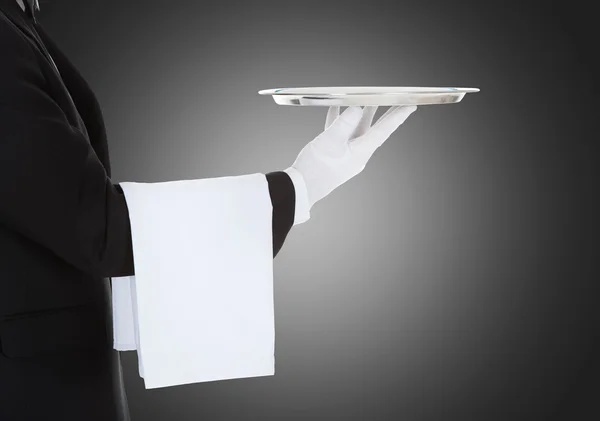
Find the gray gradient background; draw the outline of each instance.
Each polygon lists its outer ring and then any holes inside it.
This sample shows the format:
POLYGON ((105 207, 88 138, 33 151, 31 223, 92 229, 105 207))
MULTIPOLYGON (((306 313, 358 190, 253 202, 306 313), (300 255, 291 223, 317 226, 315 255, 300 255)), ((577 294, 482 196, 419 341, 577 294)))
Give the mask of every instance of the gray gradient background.
POLYGON ((482 88, 456 105, 421 107, 374 155, 364 171, 315 206, 309 222, 293 228, 275 262, 276 376, 214 382, 145 391, 133 352, 122 353, 132 420, 493 420, 590 419, 600 413, 597 288, 593 281, 592 202, 592 148, 597 110, 588 87, 595 86, 592 51, 585 43, 592 31, 590 13, 571 2, 569 9, 477 2, 236 2, 76 0, 41 0, 40 21, 90 83, 99 98, 107 126, 114 181, 154 182, 274 171, 289 167, 302 147, 321 132, 327 108, 279 106, 256 91, 272 87, 350 85, 468 86, 482 88))

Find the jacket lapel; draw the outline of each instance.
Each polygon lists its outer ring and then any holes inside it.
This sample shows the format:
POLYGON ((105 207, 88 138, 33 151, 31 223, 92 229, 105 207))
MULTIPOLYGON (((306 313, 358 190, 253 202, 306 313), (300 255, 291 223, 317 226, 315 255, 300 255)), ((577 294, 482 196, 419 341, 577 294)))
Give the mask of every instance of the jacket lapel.
POLYGON ((57 101, 73 125, 77 126, 87 137, 110 178, 111 172, 106 134, 103 118, 99 104, 93 92, 83 77, 48 35, 40 23, 34 25, 31 19, 22 10, 15 0, 0 0, 0 19, 5 19, 30 41, 48 61, 56 74, 56 83, 50 83, 50 88, 57 101), (59 89, 58 83, 62 84, 62 89, 59 89), (57 60, 55 64, 52 56, 57 60), (61 72, 57 71, 60 65, 61 72))
POLYGON ((77 111, 77 116, 80 120, 80 128, 88 137, 91 144, 104 167, 109 177, 111 173, 105 127, 100 105, 93 91, 88 83, 75 66, 46 32, 43 26, 39 22, 36 26, 38 35, 43 42, 49 53, 54 59, 60 71, 60 78, 65 86, 65 90, 69 93, 77 111))
MULTIPOLYGON (((34 24, 32 18, 27 16, 26 12, 23 12, 15 0, 2 0, 0 4, 2 6, 1 11, 16 28, 33 43, 35 47, 49 62, 54 67, 55 67, 51 57, 50 57, 43 44, 36 32, 33 26, 34 24)), ((35 3, 35 0, 25 0, 29 3, 31 2, 35 3)))
POLYGON ((27 0, 27 2, 29 6, 30 10, 35 11, 35 10, 39 10, 39 5, 38 0, 27 0))

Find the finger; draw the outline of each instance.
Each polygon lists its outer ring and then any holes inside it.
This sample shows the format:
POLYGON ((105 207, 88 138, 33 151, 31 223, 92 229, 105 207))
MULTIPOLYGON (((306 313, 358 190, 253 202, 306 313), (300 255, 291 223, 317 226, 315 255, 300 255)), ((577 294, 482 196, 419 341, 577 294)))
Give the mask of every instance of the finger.
POLYGON ((390 115, 389 114, 393 112, 400 107, 398 106, 390 106, 386 112, 380 116, 380 117, 377 121, 373 126, 377 125, 377 124, 386 119, 385 118, 390 115))
POLYGON ((327 117, 326 115, 325 130, 326 130, 330 127, 333 122, 338 118, 339 114, 340 107, 338 106, 330 106, 328 110, 327 117))
POLYGON ((379 123, 381 121, 394 110, 398 106, 390 106, 386 112, 380 116, 376 123, 375 124, 379 123))
POLYGON ((360 153, 367 153, 371 154, 387 140, 391 135, 417 108, 416 106, 402 106, 391 110, 384 119, 380 118, 377 122, 366 135, 354 142, 352 142, 352 147, 360 153))
POLYGON ((337 138, 346 141, 352 136, 361 120, 363 113, 362 107, 357 106, 350 106, 325 130, 328 133, 334 134, 335 138, 337 138))
POLYGON ((365 106, 363 110, 363 115, 355 132, 354 137, 362 136, 364 134, 369 130, 375 114, 379 106, 365 106))
POLYGON ((372 126, 371 130, 375 133, 386 133, 390 134, 401 124, 406 120, 406 118, 416 110, 417 106, 393 106, 372 126))

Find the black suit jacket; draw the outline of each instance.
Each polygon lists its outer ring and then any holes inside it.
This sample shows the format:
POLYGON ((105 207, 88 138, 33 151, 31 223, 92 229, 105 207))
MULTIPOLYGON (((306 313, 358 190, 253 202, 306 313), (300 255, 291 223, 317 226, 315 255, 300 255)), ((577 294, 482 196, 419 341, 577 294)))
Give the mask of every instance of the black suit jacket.
MULTIPOLYGON (((124 420, 129 418, 118 355, 112 348, 111 277, 135 275, 128 210, 121 186, 112 182, 106 134, 100 107, 90 87, 37 21, 21 9, 15 0, 0 0, 0 419, 13 421, 43 419, 102 421, 124 420), (51 57, 61 73, 55 71, 51 57)), ((293 223, 295 204, 295 193, 291 179, 283 171, 266 174, 273 206, 273 256, 278 253, 293 223)))

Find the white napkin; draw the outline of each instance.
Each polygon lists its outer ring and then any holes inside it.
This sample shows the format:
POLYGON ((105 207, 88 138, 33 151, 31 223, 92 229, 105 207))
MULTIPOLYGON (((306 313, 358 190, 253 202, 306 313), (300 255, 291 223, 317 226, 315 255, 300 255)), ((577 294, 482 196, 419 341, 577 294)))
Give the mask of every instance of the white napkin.
POLYGON ((128 205, 132 235, 135 276, 112 277, 114 337, 114 348, 118 350, 137 350, 140 374, 147 389, 209 381, 274 375, 274 334, 272 206, 265 174, 257 174, 155 183, 120 182, 128 205))

